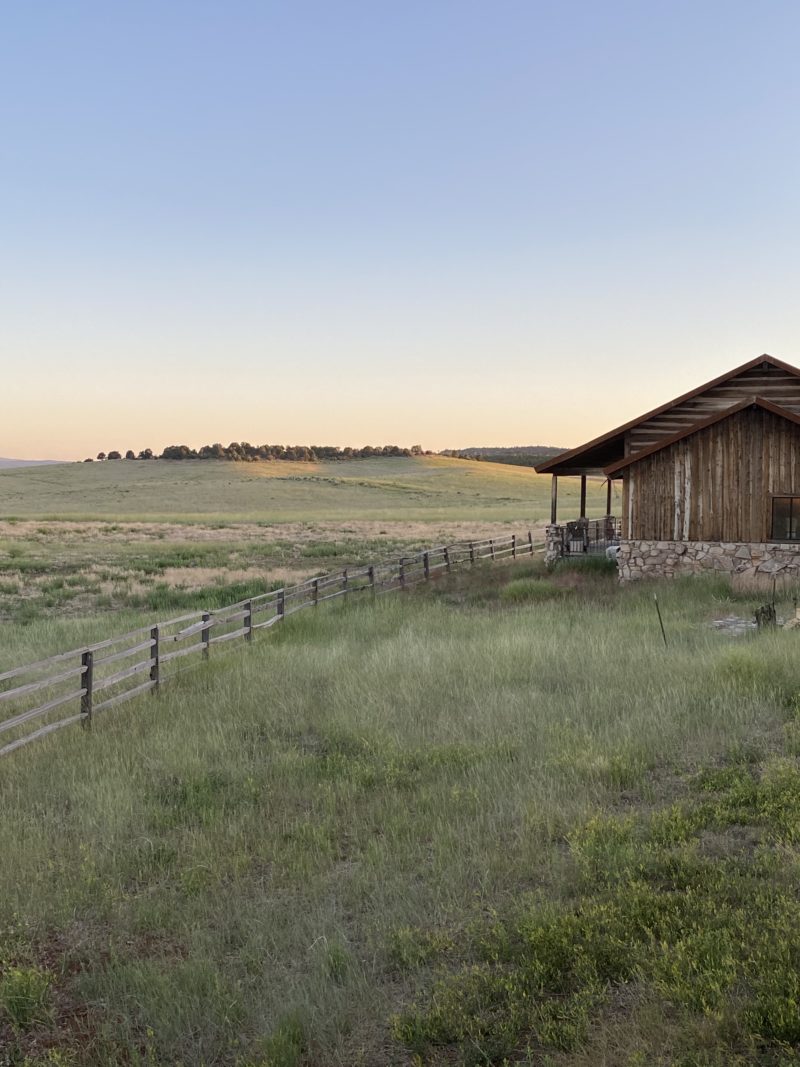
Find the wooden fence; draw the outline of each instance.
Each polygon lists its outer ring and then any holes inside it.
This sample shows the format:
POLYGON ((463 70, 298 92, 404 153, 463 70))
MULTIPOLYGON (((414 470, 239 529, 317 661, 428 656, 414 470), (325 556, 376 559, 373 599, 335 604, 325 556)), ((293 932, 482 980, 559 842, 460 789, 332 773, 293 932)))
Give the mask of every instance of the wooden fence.
POLYGON ((10 738, 0 749, 0 757, 55 731, 79 722, 88 728, 96 715, 149 691, 157 691, 162 684, 188 667, 177 663, 187 657, 209 658, 211 647, 240 639, 250 642, 256 632, 270 628, 296 612, 339 597, 368 592, 375 595, 408 588, 441 573, 484 559, 496 560, 534 554, 531 532, 523 539, 513 536, 455 543, 376 564, 315 577, 297 585, 269 592, 214 611, 197 611, 0 673, 0 717, 0 734, 10 738))

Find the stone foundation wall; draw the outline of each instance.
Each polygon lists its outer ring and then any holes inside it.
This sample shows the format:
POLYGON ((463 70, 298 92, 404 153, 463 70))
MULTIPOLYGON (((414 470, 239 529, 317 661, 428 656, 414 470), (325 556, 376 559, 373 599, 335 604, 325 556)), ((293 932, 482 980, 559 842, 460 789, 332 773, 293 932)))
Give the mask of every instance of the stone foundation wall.
POLYGON ((800 580, 800 546, 776 543, 685 542, 644 540, 622 540, 617 558, 621 582, 648 578, 661 578, 703 573, 709 571, 726 573, 744 580, 769 580, 778 577, 794 581, 800 580))

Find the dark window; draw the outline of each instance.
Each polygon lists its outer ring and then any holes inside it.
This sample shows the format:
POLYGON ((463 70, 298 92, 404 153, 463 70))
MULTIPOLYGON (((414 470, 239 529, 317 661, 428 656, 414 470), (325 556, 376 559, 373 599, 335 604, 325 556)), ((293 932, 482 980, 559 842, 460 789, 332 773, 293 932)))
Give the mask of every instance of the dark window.
POLYGON ((772 507, 772 540, 800 540, 800 497, 782 496, 773 498, 772 507))

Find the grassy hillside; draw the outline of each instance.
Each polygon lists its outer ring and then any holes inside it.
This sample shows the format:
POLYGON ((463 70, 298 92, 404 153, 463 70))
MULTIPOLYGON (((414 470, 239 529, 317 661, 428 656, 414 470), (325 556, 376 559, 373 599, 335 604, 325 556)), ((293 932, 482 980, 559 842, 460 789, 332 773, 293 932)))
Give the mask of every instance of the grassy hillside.
POLYGON ((610 575, 565 569, 546 577, 537 566, 522 562, 437 583, 431 590, 297 616, 272 636, 213 660, 159 695, 111 713, 88 734, 76 728, 18 753, 0 767, 0 1043, 10 1064, 282 1067, 513 1063, 557 1066, 794 1064, 800 1037, 797 1009, 800 956, 798 708, 800 673, 796 633, 777 632, 736 643, 707 624, 718 615, 752 610, 716 581, 675 582, 659 590, 670 646, 663 649, 649 589, 619 589, 610 575))
MULTIPOLYGON (((191 608, 219 606, 332 569, 355 566, 458 540, 532 530, 541 544, 543 523, 549 514, 550 480, 523 469, 440 457, 320 463, 194 461, 108 462, 0 472, 0 623, 83 618, 102 612, 135 612, 137 620, 191 608)), ((560 496, 564 516, 573 516, 578 510, 577 486, 563 481, 560 496)), ((600 482, 590 484, 589 503, 593 515, 605 511, 605 494, 600 482)), ((6 655, 19 646, 20 635, 8 633, 2 644, 6 655)))
MULTIPOLYGON (((260 523, 378 521, 522 521, 532 524, 545 521, 549 515, 550 478, 521 468, 443 457, 417 457, 310 464, 285 461, 248 463, 217 461, 122 461, 0 471, 0 514, 13 517, 209 522, 255 521, 260 523)), ((578 486, 565 479, 560 494, 565 518, 577 515, 578 486)), ((590 484, 591 514, 603 514, 606 497, 600 481, 590 484)))
POLYGON ((55 464, 59 461, 39 460, 30 460, 16 459, 4 457, 0 457, 0 469, 38 466, 55 464))

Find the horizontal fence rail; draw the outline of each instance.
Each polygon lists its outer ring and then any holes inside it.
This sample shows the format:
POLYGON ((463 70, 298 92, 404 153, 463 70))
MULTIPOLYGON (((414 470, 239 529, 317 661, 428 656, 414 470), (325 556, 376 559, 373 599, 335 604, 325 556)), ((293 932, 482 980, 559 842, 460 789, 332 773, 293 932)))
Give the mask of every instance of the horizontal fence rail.
POLYGON ((213 611, 197 611, 0 673, 0 756, 7 755, 37 739, 76 723, 90 727, 95 716, 147 692, 157 692, 161 685, 193 664, 177 666, 177 661, 189 656, 202 660, 209 658, 211 646, 238 640, 252 641, 255 632, 276 625, 293 613, 331 600, 359 593, 382 594, 405 589, 457 568, 484 560, 497 561, 535 553, 532 533, 520 539, 517 535, 462 542, 428 549, 394 559, 311 578, 294 586, 273 590, 213 611))

